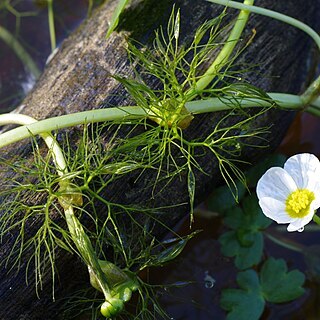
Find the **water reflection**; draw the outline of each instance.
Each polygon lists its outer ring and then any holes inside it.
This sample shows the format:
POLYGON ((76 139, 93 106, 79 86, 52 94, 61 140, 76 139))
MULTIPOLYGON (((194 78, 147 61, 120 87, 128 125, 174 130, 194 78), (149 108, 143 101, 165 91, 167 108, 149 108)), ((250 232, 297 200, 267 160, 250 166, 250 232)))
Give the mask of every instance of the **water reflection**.
MULTIPOLYGON (((0 6, 0 26, 9 31, 18 41, 32 58, 39 69, 43 70, 47 59, 51 52, 51 48, 48 23, 47 1, 29 1, 21 0, 19 1, 5 1, 0 6)), ((35 82, 35 78, 32 74, 19 59, 12 49, 0 39, 0 112, 6 112, 11 110, 19 104, 27 93, 31 90, 35 82)), ((56 39, 58 44, 87 16, 88 10, 88 0, 55 0, 54 3, 56 39)))

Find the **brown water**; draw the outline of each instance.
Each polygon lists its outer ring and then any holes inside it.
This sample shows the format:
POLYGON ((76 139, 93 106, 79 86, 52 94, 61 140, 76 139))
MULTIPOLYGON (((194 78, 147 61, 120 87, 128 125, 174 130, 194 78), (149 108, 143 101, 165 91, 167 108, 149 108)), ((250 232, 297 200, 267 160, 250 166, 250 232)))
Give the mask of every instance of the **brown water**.
POLYGON ((288 131, 287 135, 278 149, 278 152, 282 153, 288 156, 299 153, 304 152, 312 153, 320 158, 320 141, 319 137, 320 129, 320 123, 319 118, 307 113, 299 113, 296 117, 294 121, 288 131))

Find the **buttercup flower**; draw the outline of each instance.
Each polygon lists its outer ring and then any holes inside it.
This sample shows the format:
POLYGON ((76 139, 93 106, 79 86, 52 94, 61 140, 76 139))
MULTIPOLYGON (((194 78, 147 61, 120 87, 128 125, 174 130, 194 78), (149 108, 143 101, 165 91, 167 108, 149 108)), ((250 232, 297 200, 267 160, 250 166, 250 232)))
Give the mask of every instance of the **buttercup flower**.
POLYGON ((278 223, 289 223, 287 231, 303 231, 305 225, 311 221, 315 212, 320 206, 320 163, 317 157, 311 154, 305 153, 292 156, 284 163, 284 168, 276 167, 270 168, 259 180, 257 186, 257 195, 259 200, 259 204, 264 214, 278 223))

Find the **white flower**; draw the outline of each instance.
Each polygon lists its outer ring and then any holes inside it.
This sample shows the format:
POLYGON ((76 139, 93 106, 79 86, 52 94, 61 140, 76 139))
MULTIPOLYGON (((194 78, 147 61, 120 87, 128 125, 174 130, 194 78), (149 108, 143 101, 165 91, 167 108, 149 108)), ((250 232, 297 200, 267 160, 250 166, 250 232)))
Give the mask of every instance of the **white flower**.
POLYGON ((257 195, 259 200, 259 204, 264 214, 278 223, 289 223, 287 231, 303 231, 305 225, 311 221, 315 212, 320 206, 320 163, 317 157, 311 154, 305 153, 292 156, 284 163, 284 168, 276 167, 270 168, 259 180, 257 186, 257 195))

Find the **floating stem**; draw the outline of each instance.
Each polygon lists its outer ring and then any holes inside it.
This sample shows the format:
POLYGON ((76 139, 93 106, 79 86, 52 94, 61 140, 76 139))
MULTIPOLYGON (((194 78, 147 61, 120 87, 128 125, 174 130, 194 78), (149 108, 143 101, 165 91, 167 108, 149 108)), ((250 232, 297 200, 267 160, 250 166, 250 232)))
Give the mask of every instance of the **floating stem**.
POLYGON ((17 39, 8 30, 1 26, 0 27, 0 39, 1 39, 10 47, 25 66, 31 73, 35 78, 39 77, 41 73, 39 69, 33 59, 23 47, 17 39))
POLYGON ((51 50, 52 52, 55 50, 56 46, 56 36, 54 22, 54 17, 53 4, 53 0, 48 0, 48 21, 50 37, 51 45, 51 50))
MULTIPOLYGON (((206 88, 213 79, 218 73, 228 60, 240 38, 243 31, 247 23, 249 16, 249 11, 245 9, 240 12, 233 28, 227 40, 222 49, 212 64, 196 83, 195 87, 186 92, 189 101, 196 97, 197 93, 198 92, 206 88)), ((254 0, 245 0, 243 4, 252 5, 254 0)))
MULTIPOLYGON (((239 3, 234 1, 224 0, 206 0, 213 3, 214 3, 223 5, 237 9, 241 10, 245 10, 272 18, 293 26, 301 30, 307 34, 313 39, 317 46, 320 51, 320 37, 318 33, 310 27, 304 23, 296 19, 280 13, 267 9, 256 6, 249 5, 245 3, 239 3)), ((306 106, 310 104, 319 96, 320 90, 320 75, 307 89, 301 96, 304 105, 306 106)))
MULTIPOLYGON (((148 114, 144 108, 136 106, 128 106, 124 107, 119 107, 87 111, 66 115, 51 118, 39 121, 13 129, 0 135, 0 148, 29 137, 49 131, 57 130, 78 125, 89 123, 136 119, 144 119, 148 117, 148 114)), ((241 99, 241 108, 256 107, 270 107, 275 103, 281 108, 291 110, 299 110, 305 105, 300 96, 290 94, 276 93, 267 93, 270 97, 270 101, 253 98, 249 98, 241 99)), ((222 98, 211 98, 206 100, 190 101, 185 104, 186 109, 193 114, 230 110, 234 108, 233 104, 222 98)), ((320 98, 318 98, 305 110, 314 115, 320 116, 320 98)), ((5 120, 6 114, 0 115, 0 123, 4 124, 5 120)))
POLYGON ((313 219, 313 220, 316 224, 320 226, 320 217, 318 215, 314 214, 313 219))

